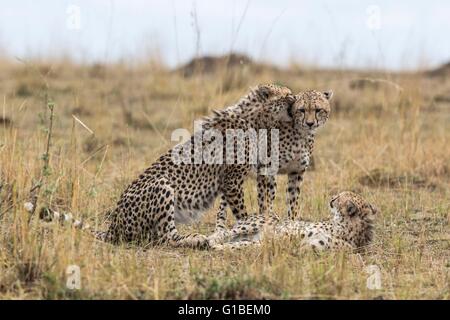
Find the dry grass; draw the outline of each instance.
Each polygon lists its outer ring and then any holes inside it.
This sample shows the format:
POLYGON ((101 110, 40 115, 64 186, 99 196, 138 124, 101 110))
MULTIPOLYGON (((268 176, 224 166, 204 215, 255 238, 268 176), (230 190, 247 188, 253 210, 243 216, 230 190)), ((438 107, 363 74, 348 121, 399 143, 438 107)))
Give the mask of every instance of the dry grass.
MULTIPOLYGON (((133 299, 196 298, 377 298, 394 299, 417 298, 450 299, 450 259, 449 215, 450 207, 450 99, 441 99, 450 95, 449 77, 433 78, 419 74, 388 74, 372 72, 302 70, 295 66, 284 72, 273 68, 253 70, 246 65, 201 76, 185 77, 166 70, 157 63, 136 66, 112 65, 78 66, 68 62, 15 64, 1 61, 0 102, 0 298, 129 298, 133 299), (36 217, 30 221, 22 205, 29 198, 29 191, 41 175, 46 144, 49 112, 45 104, 46 93, 56 104, 48 173, 39 193, 39 205, 76 213, 93 224, 101 225, 106 211, 112 207, 125 186, 160 154, 174 144, 170 139, 171 130, 181 127, 192 129, 192 121, 214 109, 233 103, 252 85, 264 82, 287 83, 295 92, 306 88, 333 89, 335 93, 334 111, 328 124, 318 135, 315 154, 315 170, 307 173, 301 196, 301 215, 315 219, 327 217, 327 200, 334 192, 347 189, 359 192, 382 209, 376 225, 376 242, 363 254, 335 253, 318 255, 298 250, 298 243, 267 242, 261 250, 249 249, 229 253, 206 252, 184 249, 115 247, 95 241, 87 234, 38 221, 36 217), (382 290, 369 290, 366 286, 367 275, 365 267, 376 264, 382 272, 382 290), (73 263, 81 267, 81 290, 66 289, 66 268, 73 263), (93 133, 82 126, 72 115, 81 120, 93 133), (388 81, 370 81, 366 79, 384 79, 388 81)), ((208 233, 213 230, 215 208, 198 225, 181 227, 208 233)), ((248 207, 256 210, 255 184, 249 180, 246 189, 248 207)), ((284 177, 281 182, 276 204, 277 211, 284 214, 284 177)))

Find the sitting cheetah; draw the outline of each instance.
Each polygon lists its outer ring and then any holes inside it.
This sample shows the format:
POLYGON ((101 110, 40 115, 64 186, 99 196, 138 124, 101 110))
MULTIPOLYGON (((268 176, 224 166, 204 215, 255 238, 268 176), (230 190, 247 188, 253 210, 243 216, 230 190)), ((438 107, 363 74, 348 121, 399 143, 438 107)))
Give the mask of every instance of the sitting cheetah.
MULTIPOLYGON (((314 145, 316 131, 325 124, 329 117, 330 111, 330 101, 333 95, 332 90, 322 92, 314 90, 309 90, 295 95, 295 103, 290 111, 290 115, 291 121, 281 123, 283 124, 279 129, 279 167, 276 174, 288 174, 287 199, 288 218, 293 218, 293 213, 297 212, 296 208, 300 191, 300 185, 303 180, 303 176, 309 165, 314 145)), ((258 199, 259 213, 263 214, 267 211, 272 214, 274 200, 276 192, 276 178, 274 174, 257 174, 257 193, 258 199)), ((226 211, 227 205, 225 199, 222 199, 217 213, 216 232, 219 233, 226 228, 226 211)), ((250 108, 242 108, 239 112, 244 114, 253 110, 250 108)), ((265 167, 260 166, 257 173, 265 167)))
POLYGON ((279 128, 283 122, 290 121, 290 111, 295 100, 289 89, 285 87, 272 85, 261 85, 253 89, 234 106, 215 112, 214 116, 204 119, 203 130, 194 134, 187 142, 180 144, 163 155, 126 188, 111 215, 111 223, 106 231, 97 235, 103 240, 114 243, 126 242, 141 243, 165 243, 174 246, 205 248, 209 246, 208 237, 198 234, 179 235, 174 222, 187 223, 198 220, 205 211, 211 207, 216 197, 220 194, 231 210, 238 221, 248 216, 244 205, 243 184, 245 179, 254 167, 249 161, 249 150, 234 149, 233 160, 243 159, 243 162, 216 162, 218 155, 210 150, 215 137, 205 138, 203 134, 214 130, 222 135, 224 140, 220 147, 224 149, 223 156, 226 152, 226 133, 228 129, 254 130, 279 128), (184 149, 188 161, 179 162, 173 157, 184 149), (200 148, 204 154, 198 158, 196 141, 201 141, 200 148), (244 113, 238 111, 245 108, 252 111, 244 113))
POLYGON ((232 229, 222 234, 222 238, 214 237, 211 243, 212 249, 220 250, 225 248, 232 249, 261 244, 261 239, 267 236, 276 238, 285 236, 292 237, 300 237, 303 243, 313 249, 318 251, 330 249, 357 249, 367 245, 372 241, 373 235, 373 221, 375 216, 378 212, 377 208, 366 201, 359 195, 349 191, 345 191, 332 198, 329 204, 332 215, 331 219, 320 222, 309 222, 298 220, 286 219, 282 220, 272 213, 267 217, 259 215, 250 216, 246 219, 238 221, 232 229))

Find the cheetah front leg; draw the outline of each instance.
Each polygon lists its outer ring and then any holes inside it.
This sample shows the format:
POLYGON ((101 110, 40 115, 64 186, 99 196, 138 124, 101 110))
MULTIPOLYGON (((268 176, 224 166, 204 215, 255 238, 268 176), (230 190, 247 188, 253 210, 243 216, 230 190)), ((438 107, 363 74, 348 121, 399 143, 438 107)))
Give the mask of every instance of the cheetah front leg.
MULTIPOLYGON (((275 176, 263 175, 257 175, 257 188, 259 211, 260 215, 265 215, 268 209, 269 215, 273 213, 273 205, 277 188, 275 176)), ((227 212, 226 212, 228 205, 225 194, 222 194, 220 203, 218 211, 216 218, 216 224, 214 233, 208 238, 213 239, 222 239, 227 230, 226 223, 227 212)), ((238 215, 242 217, 246 217, 246 213, 238 215)), ((240 204, 238 207, 240 209, 243 207, 240 204)), ((234 210, 233 214, 238 211, 234 210)), ((241 191, 242 197, 243 199, 243 194, 241 191)))
POLYGON ((298 211, 298 199, 300 192, 300 187, 303 180, 303 176, 305 171, 302 171, 288 174, 287 197, 288 214, 288 218, 294 219, 298 211))
POLYGON ((179 234, 175 224, 175 194, 173 189, 167 179, 161 179, 157 181, 156 186, 160 191, 153 195, 154 203, 158 204, 158 208, 153 208, 153 213, 156 221, 155 226, 160 239, 159 239, 161 243, 167 243, 172 246, 177 247, 185 247, 205 249, 209 247, 209 243, 207 237, 203 235, 195 233, 184 235, 179 234))
POLYGON ((223 198, 228 206, 229 206, 236 220, 240 220, 248 217, 244 202, 244 198, 243 185, 244 181, 241 179, 234 180, 231 175, 225 182, 222 192, 223 192, 223 198))
POLYGON ((259 211, 260 215, 264 215, 268 212, 270 215, 273 211, 273 205, 277 188, 276 179, 274 175, 265 175, 259 174, 257 177, 257 189, 258 201, 259 211))
POLYGON ((226 212, 228 205, 225 197, 222 193, 220 203, 216 218, 216 223, 214 232, 208 237, 208 241, 212 244, 216 243, 220 243, 224 242, 228 232, 226 224, 227 210, 226 212))
POLYGON ((222 193, 220 200, 220 203, 216 218, 216 221, 215 232, 217 232, 222 230, 226 230, 226 225, 227 209, 228 205, 226 201, 225 197, 222 193))
POLYGON ((227 236, 228 232, 226 226, 226 211, 229 206, 237 222, 244 219, 248 216, 245 208, 243 186, 243 179, 232 174, 228 174, 224 180, 222 191, 221 201, 216 219, 216 227, 214 233, 208 237, 210 243, 222 243, 227 236))
POLYGON ((236 224, 241 220, 246 219, 248 215, 245 208, 243 186, 244 182, 239 173, 237 174, 230 173, 226 175, 221 192, 222 194, 219 210, 216 221, 216 228, 214 233, 208 237, 209 244, 214 244, 223 243, 230 233, 226 228, 226 208, 229 206, 234 216, 237 221, 236 224))

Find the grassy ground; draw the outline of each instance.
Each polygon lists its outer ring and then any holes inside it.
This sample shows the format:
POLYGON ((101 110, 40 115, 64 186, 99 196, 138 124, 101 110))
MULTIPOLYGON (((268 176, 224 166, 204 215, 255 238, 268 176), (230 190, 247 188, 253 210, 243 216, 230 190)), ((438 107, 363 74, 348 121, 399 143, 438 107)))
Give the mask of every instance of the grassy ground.
MULTIPOLYGON (((0 65, 0 218, 0 298, 67 298, 169 299, 174 298, 307 298, 373 298, 396 299, 417 298, 450 299, 450 238, 449 234, 450 206, 450 81, 448 76, 431 76, 419 73, 399 74, 347 71, 313 71, 294 66, 285 71, 246 65, 201 76, 185 77, 165 69, 157 62, 136 66, 110 65, 78 66, 69 62, 45 63, 14 63, 3 61, 0 65), (266 242, 262 249, 248 249, 237 252, 204 252, 185 249, 116 247, 96 241, 79 231, 40 222, 35 216, 31 221, 22 204, 29 200, 30 190, 42 176, 42 187, 37 188, 38 206, 50 205, 54 209, 70 212, 100 226, 106 211, 111 208, 126 185, 174 142, 169 141, 172 130, 182 127, 192 130, 193 120, 234 102, 251 86, 265 82, 283 83, 298 91, 308 88, 334 90, 333 112, 328 123, 317 136, 314 169, 307 173, 301 196, 301 216, 318 220, 328 216, 327 199, 337 191, 350 190, 359 192, 381 209, 376 225, 376 240, 364 254, 332 253, 317 255, 298 249, 298 243, 266 242), (51 144, 48 168, 43 171, 50 113, 45 102, 46 95, 55 102, 51 144), (81 290, 71 290, 66 287, 68 265, 79 265, 81 273, 81 290), (381 270, 381 289, 371 291, 366 285, 372 269, 374 264, 381 270), (81 120, 89 129, 84 128, 72 115, 81 120)), ((198 224, 180 228, 210 233, 214 228, 215 207, 198 224)), ((254 181, 246 182, 246 200, 251 212, 257 209, 254 181)), ((285 214, 284 194, 285 178, 281 177, 276 203, 277 213, 285 214)))

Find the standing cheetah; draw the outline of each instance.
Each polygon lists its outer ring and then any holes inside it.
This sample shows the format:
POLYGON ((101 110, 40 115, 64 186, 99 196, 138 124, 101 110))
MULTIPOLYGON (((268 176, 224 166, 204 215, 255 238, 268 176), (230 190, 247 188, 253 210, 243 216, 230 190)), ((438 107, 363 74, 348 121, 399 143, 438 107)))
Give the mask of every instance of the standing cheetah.
MULTIPOLYGON (((314 90, 309 90, 295 95, 296 101, 290 111, 289 118, 292 120, 281 123, 279 130, 279 167, 275 174, 288 174, 287 197, 288 218, 293 218, 293 213, 297 211, 298 198, 300 191, 300 185, 303 180, 303 176, 309 165, 314 145, 316 131, 325 124, 329 117, 330 111, 330 101, 333 95, 332 90, 322 92, 314 90)), ((260 214, 267 212, 271 213, 273 209, 273 204, 276 192, 276 178, 274 174, 259 174, 265 167, 260 165, 257 171, 257 191, 259 211, 260 214)), ((226 201, 222 198, 217 215, 216 232, 220 232, 226 229, 226 210, 227 206, 226 201)), ((250 108, 240 108, 234 112, 246 115, 245 114, 252 111, 253 106, 250 108)))
POLYGON ((302 239, 302 243, 318 251, 330 249, 357 249, 366 246, 372 241, 373 235, 373 221, 378 212, 377 208, 365 200, 359 195, 348 191, 340 193, 332 198, 329 204, 332 215, 331 219, 319 222, 309 222, 298 220, 284 219, 282 220, 272 213, 268 216, 254 215, 247 218, 236 223, 234 227, 230 230, 221 234, 222 238, 214 237, 211 242, 212 249, 220 250, 226 248, 235 249, 253 245, 259 245, 263 237, 270 237, 275 238, 286 237, 298 237, 302 239))
MULTIPOLYGON (((215 136, 205 138, 206 133, 213 131, 222 134, 223 142, 220 146, 223 150, 222 156, 230 156, 225 147, 227 143, 227 130, 245 130, 277 129, 286 121, 290 121, 291 109, 295 100, 289 89, 285 87, 272 85, 261 85, 253 89, 234 106, 215 112, 214 116, 205 119, 202 131, 196 133, 186 142, 175 147, 163 155, 126 188, 111 215, 111 222, 107 230, 98 236, 103 240, 114 243, 124 242, 143 243, 165 243, 174 246, 205 248, 209 246, 208 237, 198 234, 179 235, 175 223, 187 223, 198 220, 205 211, 212 206, 216 197, 220 194, 238 221, 248 216, 244 205, 243 182, 253 168, 249 160, 249 144, 245 143, 245 150, 236 148, 231 154, 232 162, 214 161, 219 155, 210 146, 216 145, 215 136), (175 157, 181 149, 187 157, 183 163, 175 157), (200 148, 205 154, 198 156, 196 141, 201 142, 200 148), (239 109, 246 109, 251 111, 240 114, 239 109), (236 160, 244 160, 242 163, 236 160)), ((242 138, 247 142, 248 136, 242 138)))

